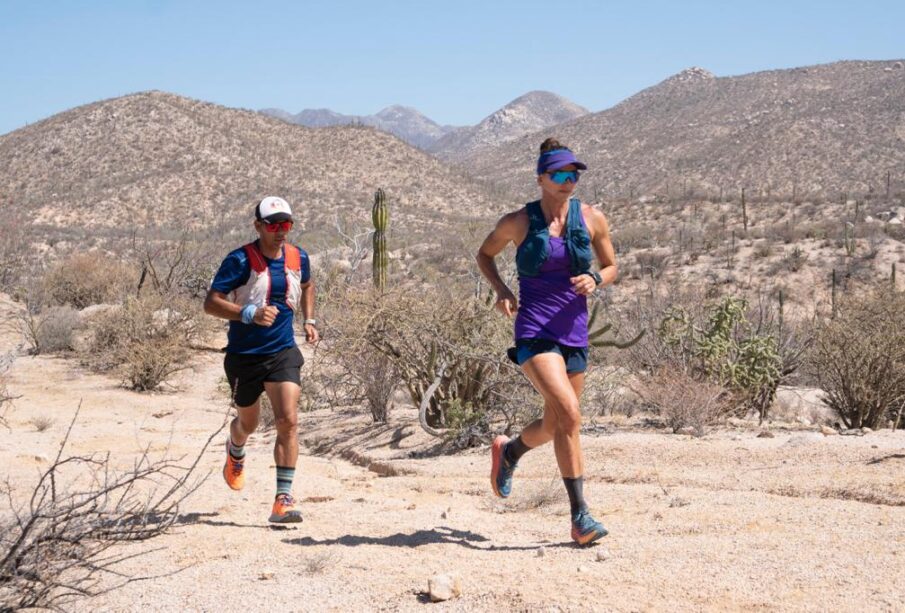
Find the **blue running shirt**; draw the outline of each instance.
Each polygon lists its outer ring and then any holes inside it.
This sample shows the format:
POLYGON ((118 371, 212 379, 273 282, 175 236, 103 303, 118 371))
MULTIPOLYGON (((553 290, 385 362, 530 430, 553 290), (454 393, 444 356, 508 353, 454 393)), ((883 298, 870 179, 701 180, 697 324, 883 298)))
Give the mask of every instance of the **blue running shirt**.
MULTIPOLYGON (((227 353, 265 355, 273 354, 296 345, 293 328, 293 312, 286 302, 287 283, 285 269, 285 259, 283 255, 277 259, 264 258, 267 263, 271 280, 271 292, 268 304, 278 308, 278 314, 271 327, 267 327, 235 321, 229 321, 227 353)), ((229 253, 222 263, 211 285, 211 289, 226 295, 247 283, 250 277, 251 266, 243 247, 229 253)), ((310 266, 308 254, 299 247, 301 267, 301 283, 307 283, 310 278, 310 266)))

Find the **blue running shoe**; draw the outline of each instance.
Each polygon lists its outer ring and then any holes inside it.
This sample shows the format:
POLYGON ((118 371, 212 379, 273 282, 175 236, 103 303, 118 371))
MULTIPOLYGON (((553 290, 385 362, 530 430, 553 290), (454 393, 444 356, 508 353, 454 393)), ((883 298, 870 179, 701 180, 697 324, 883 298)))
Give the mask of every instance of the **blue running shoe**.
POLYGON ((509 440, 508 436, 500 435, 494 439, 491 450, 492 460, 491 479, 491 483, 494 493, 501 498, 505 498, 509 496, 511 492, 513 472, 517 466, 517 463, 510 463, 505 456, 505 448, 509 440))
POLYGON ((572 519, 571 538, 580 546, 586 546, 607 535, 608 532, 603 525, 592 517, 586 509, 572 519))

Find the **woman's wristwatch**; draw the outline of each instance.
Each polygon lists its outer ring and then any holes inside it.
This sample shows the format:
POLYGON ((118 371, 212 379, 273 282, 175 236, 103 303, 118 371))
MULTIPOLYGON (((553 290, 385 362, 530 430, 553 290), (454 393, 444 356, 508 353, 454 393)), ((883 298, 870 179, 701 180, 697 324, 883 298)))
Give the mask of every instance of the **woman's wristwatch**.
POLYGON ((590 276, 594 279, 596 285, 599 286, 602 282, 602 278, 600 274, 598 272, 594 271, 589 271, 584 274, 586 274, 590 276))
POLYGON ((303 324, 306 325, 310 325, 315 326, 316 324, 316 319, 310 318, 308 318, 304 320, 303 324))

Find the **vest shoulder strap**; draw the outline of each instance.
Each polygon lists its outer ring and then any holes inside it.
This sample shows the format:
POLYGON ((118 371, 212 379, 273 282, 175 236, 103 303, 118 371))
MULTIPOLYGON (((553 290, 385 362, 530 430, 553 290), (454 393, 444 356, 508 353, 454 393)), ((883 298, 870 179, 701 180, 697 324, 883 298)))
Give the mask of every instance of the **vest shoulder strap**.
POLYGON ((541 231, 547 226, 539 200, 526 203, 526 211, 529 218, 529 232, 534 233, 541 231))
POLYGON ((287 244, 284 247, 285 269, 297 272, 301 272, 301 261, 300 250, 293 245, 287 244))
POLYGON ((267 269, 267 263, 255 242, 244 245, 243 247, 252 269, 259 274, 267 269))

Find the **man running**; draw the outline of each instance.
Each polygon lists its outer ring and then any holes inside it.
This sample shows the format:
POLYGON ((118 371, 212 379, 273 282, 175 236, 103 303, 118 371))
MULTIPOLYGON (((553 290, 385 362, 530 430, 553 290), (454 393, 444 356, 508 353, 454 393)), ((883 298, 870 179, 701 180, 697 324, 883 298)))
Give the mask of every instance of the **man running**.
POLYGON ((293 225, 293 218, 289 204, 282 198, 271 196, 263 199, 255 208, 254 226, 258 239, 231 252, 222 262, 204 302, 205 313, 230 321, 224 367, 238 415, 231 421, 223 475, 229 487, 239 491, 244 485, 245 443, 259 423, 261 393, 266 392, 272 406, 277 434, 274 450, 276 469, 276 493, 269 522, 288 523, 303 521, 291 493, 298 453, 298 402, 300 394, 300 370, 304 360, 294 338, 293 321, 295 313, 301 311, 307 343, 316 343, 319 337, 314 316, 315 290, 311 279, 309 258, 305 251, 286 242, 293 225))

